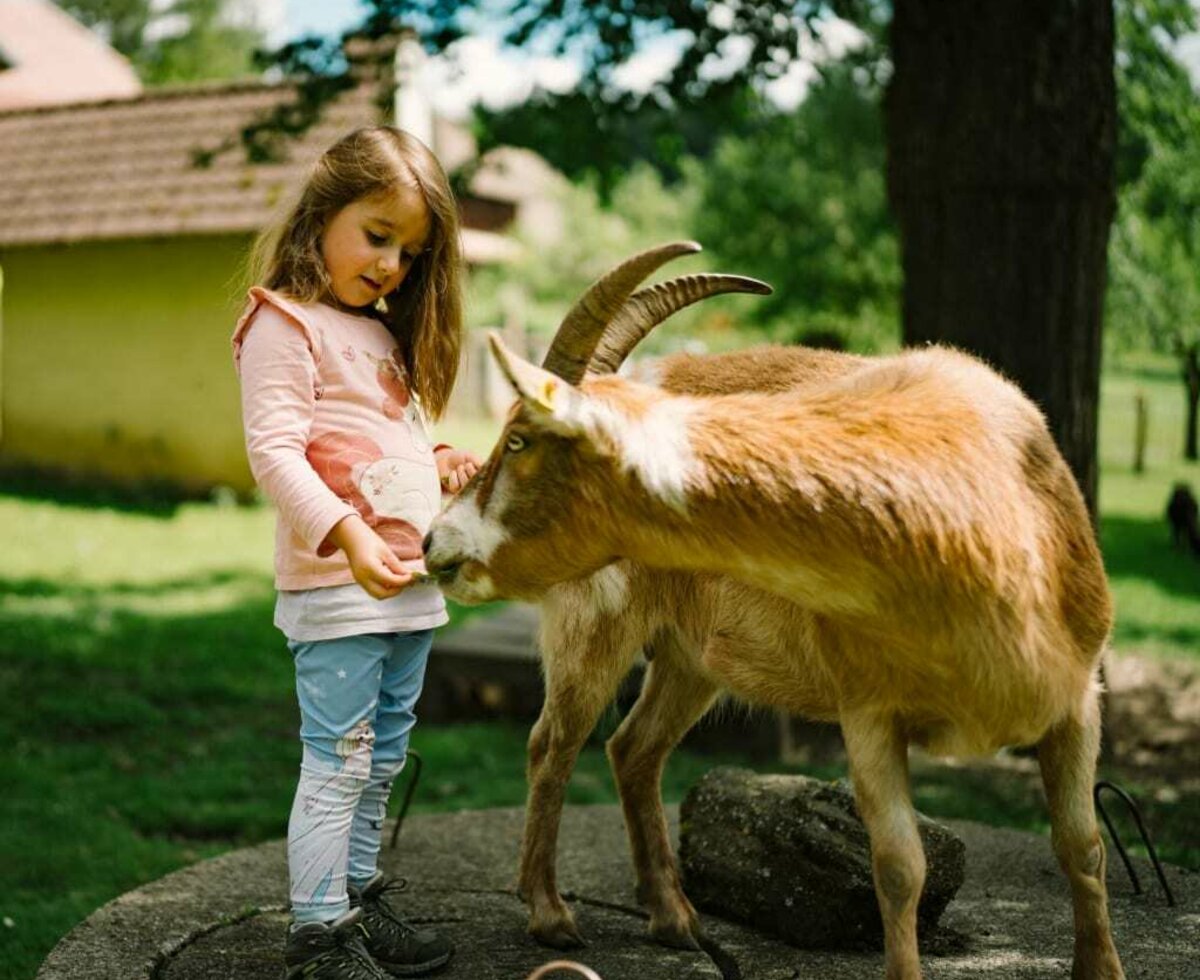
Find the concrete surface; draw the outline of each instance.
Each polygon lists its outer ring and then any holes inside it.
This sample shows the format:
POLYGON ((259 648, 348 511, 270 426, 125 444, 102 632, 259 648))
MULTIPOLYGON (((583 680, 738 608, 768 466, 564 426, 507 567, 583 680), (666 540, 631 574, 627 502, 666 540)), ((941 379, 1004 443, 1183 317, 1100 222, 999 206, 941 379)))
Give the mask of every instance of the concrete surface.
MULTIPOLYGON (((131 892, 107 904, 66 936, 45 960, 36 980, 278 980, 282 975, 282 940, 285 927, 286 869, 283 841, 275 841, 197 864, 131 892)), ((568 807, 560 840, 560 888, 572 895, 576 916, 590 946, 572 955, 608 980, 877 980, 883 975, 881 953, 818 953, 797 950, 743 927, 704 916, 712 953, 675 951, 647 941, 644 919, 634 905, 630 861, 617 806, 568 807)), ((384 850, 383 867, 411 878, 405 910, 415 919, 438 922, 459 945, 454 961, 440 976, 450 980, 523 980, 532 969, 561 955, 540 947, 525 932, 525 910, 512 891, 522 820, 519 808, 409 817, 395 851, 384 850)), ((1045 838, 963 822, 948 823, 967 843, 967 876, 923 957, 926 980, 972 977, 988 980, 1045 980, 1070 977, 1071 915, 1066 886, 1045 838)), ((1200 980, 1200 875, 1167 869, 1179 905, 1168 909, 1146 861, 1137 866, 1148 894, 1135 897, 1118 859, 1109 861, 1109 881, 1115 936, 1129 980, 1200 980)))

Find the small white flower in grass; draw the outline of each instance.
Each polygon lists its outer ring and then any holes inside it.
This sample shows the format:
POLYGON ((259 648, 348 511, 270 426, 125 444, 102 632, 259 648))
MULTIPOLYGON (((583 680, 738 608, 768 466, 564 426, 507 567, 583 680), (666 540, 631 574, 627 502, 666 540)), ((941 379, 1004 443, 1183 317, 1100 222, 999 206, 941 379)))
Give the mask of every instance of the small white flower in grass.
POLYGON ((5 916, 2 920, 4 927, 11 929, 15 927, 15 922, 11 917, 5 916))

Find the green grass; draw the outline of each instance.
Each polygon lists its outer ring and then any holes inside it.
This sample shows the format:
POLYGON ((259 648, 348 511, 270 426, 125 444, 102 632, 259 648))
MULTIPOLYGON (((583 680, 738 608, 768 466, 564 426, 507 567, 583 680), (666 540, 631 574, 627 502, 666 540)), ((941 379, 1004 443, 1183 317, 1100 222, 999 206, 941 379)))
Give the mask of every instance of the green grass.
MULTIPOLYGON (((12 493, 0 497, 0 735, 6 747, 0 778, 0 980, 31 977, 48 950, 66 931, 105 901, 181 866, 224 850, 284 835, 299 755, 290 660, 271 622, 272 515, 267 508, 206 505, 99 506, 78 494, 69 501, 12 493)), ((1182 395, 1178 383, 1154 370, 1105 378, 1103 412, 1102 538, 1119 610, 1117 646, 1167 656, 1196 656, 1200 629, 1200 575, 1190 559, 1170 553, 1161 512, 1173 481, 1187 478, 1200 490, 1200 470, 1176 462, 1182 441, 1182 395), (1147 474, 1130 473, 1132 391, 1140 384, 1151 401, 1151 449, 1147 474)), ((444 727, 418 726, 413 743, 427 762, 415 812, 522 803, 524 795, 524 725, 480 724, 444 727)), ((1045 830, 1040 797, 1025 778, 924 767, 916 786, 917 802, 926 812, 1045 830)), ((1200 868, 1192 821, 1184 804, 1155 811, 1155 821, 1168 859, 1200 868)), ((596 743, 585 749, 568 794, 571 803, 606 802, 616 799, 602 751, 596 743)), ((666 798, 676 801, 699 775, 719 761, 750 764, 734 755, 721 759, 679 751, 671 760, 665 783, 666 798)), ((486 424, 448 434, 451 441, 485 452, 497 427, 486 424)))
POLYGON ((1115 598, 1116 612, 1115 644, 1118 650, 1181 657, 1200 658, 1200 566, 1194 557, 1172 549, 1164 513, 1173 484, 1187 481, 1200 496, 1200 464, 1183 462, 1185 396, 1171 360, 1140 359, 1138 370, 1109 374, 1103 378, 1100 425, 1100 482, 1101 542, 1115 598), (1135 398, 1140 391, 1146 398, 1149 418, 1145 473, 1133 473, 1135 398))

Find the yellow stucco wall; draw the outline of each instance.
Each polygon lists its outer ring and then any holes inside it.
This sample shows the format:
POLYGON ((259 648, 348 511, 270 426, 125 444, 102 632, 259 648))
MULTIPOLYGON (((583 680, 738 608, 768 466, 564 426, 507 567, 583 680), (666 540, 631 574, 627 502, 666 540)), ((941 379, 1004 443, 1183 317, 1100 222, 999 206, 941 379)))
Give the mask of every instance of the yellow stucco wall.
POLYGON ((0 345, 0 468, 29 465, 84 475, 96 474, 121 481, 166 480, 195 491, 223 483, 243 492, 253 487, 244 456, 237 385, 231 362, 229 339, 241 298, 238 275, 250 239, 244 235, 108 242, 0 250, 3 281, 0 345))

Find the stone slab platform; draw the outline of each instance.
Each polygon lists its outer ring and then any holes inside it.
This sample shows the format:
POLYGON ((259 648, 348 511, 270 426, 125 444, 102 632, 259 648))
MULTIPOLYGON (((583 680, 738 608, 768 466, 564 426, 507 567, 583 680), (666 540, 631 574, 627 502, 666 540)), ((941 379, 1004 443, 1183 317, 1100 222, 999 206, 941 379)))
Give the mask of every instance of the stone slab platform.
MULTIPOLYGON (((106 905, 66 936, 45 960, 36 980, 277 980, 283 975, 281 951, 285 926, 286 868, 283 842, 275 841, 197 864, 131 892, 106 905)), ((821 953, 796 950, 741 926, 704 916, 705 930, 715 946, 709 953, 670 950, 651 943, 633 899, 632 874, 619 808, 612 806, 567 808, 560 841, 560 888, 572 894, 577 919, 590 945, 572 955, 610 980, 880 980, 883 959, 880 953, 821 953)), ((450 980, 522 980, 533 968, 561 955, 538 946, 525 932, 525 911, 512 889, 523 816, 519 808, 409 817, 395 851, 384 849, 383 867, 411 878, 406 908, 413 918, 439 923, 457 942, 456 958, 440 976, 450 980)), ((963 822, 949 822, 967 843, 967 878, 923 956, 926 979, 1059 980, 1070 976, 1071 916, 1066 886, 1045 838, 963 822)), ((1147 862, 1136 865, 1148 893, 1135 897, 1118 859, 1110 860, 1109 882, 1115 935, 1129 980, 1200 980, 1200 876, 1170 867, 1167 874, 1179 905, 1168 909, 1147 862)))

